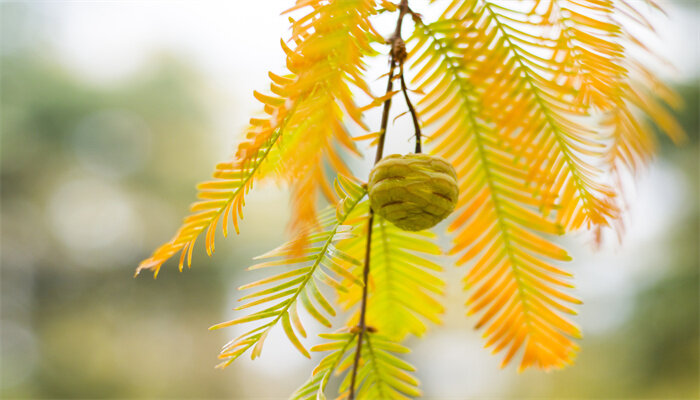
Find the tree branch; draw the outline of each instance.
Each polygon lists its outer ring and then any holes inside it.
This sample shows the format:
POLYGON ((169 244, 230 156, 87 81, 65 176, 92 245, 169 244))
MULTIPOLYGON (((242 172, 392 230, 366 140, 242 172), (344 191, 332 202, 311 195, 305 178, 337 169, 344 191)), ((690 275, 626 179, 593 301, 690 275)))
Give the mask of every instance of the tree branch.
MULTIPOLYGON (((358 326, 358 340, 354 359, 348 400, 355 400, 355 393, 356 379, 359 366, 364 335, 367 330, 366 317, 369 271, 370 273, 371 240, 373 228, 374 214, 370 206, 369 213, 367 238, 363 272, 363 284, 362 297, 360 315, 358 326)), ((399 7, 399 14, 395 30, 393 34, 387 42, 391 44, 390 59, 390 67, 386 91, 386 95, 392 91, 393 87, 394 72, 397 62, 402 66, 406 56, 405 46, 401 37, 401 32, 402 22, 405 15, 410 12, 408 5, 408 0, 401 0, 399 7)), ((391 103, 391 96, 384 102, 380 130, 374 165, 382 159, 391 103)))

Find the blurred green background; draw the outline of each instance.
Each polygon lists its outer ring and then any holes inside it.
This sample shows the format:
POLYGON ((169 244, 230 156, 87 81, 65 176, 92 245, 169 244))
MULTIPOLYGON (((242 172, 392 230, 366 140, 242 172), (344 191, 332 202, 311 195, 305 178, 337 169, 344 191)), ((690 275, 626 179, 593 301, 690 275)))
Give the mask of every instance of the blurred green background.
MULTIPOLYGON (((250 91, 264 86, 266 70, 282 66, 277 37, 284 33, 285 19, 277 15, 289 2, 272 1, 245 9, 228 3, 94 2, 2 2, 0 67, 1 199, 0 395, 4 398, 284 398, 307 377, 314 365, 295 352, 280 334, 269 339, 261 360, 242 359, 226 370, 214 370, 219 347, 236 334, 234 329, 212 332, 206 328, 231 316, 238 285, 256 278, 243 270, 252 257, 282 242, 287 214, 285 191, 261 184, 249 198, 241 236, 217 240, 217 255, 210 260, 198 246, 193 269, 180 273, 168 262, 157 280, 132 276, 135 266, 162 242, 170 238, 194 196, 194 183, 208 177, 212 166, 230 154, 247 117, 256 109, 250 91)), ((667 37, 688 36, 669 50, 689 49, 671 83, 678 88, 687 105, 679 115, 690 140, 680 148, 661 138, 659 158, 638 177, 639 187, 631 192, 627 234, 620 245, 614 238, 596 253, 583 236, 566 242, 576 258, 571 266, 583 304, 576 320, 586 333, 577 364, 561 372, 516 374, 514 367, 498 370, 499 359, 490 355, 464 315, 459 279, 464 270, 448 268, 448 312, 443 325, 434 329, 425 339, 408 341, 427 399, 498 398, 698 398, 700 337, 698 166, 698 30, 693 30, 700 14, 694 1, 671 4, 667 37)))

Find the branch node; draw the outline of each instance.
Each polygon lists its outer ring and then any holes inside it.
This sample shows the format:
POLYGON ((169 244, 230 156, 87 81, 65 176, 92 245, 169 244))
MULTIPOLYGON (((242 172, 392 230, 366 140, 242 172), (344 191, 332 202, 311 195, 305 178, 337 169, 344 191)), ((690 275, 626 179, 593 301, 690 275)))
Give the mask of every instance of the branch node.
POLYGON ((391 39, 390 38, 392 47, 391 50, 391 55, 398 64, 401 65, 406 61, 407 55, 406 46, 404 40, 400 37, 395 37, 391 39))

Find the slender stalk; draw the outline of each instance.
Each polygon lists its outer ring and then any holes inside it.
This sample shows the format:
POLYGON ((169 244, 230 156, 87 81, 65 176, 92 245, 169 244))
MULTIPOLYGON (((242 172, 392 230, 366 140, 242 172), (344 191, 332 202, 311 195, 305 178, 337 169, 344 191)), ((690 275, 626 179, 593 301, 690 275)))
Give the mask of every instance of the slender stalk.
POLYGON ((363 288, 359 327, 357 346, 355 352, 353 366, 351 381, 349 392, 349 400, 355 400, 355 389, 357 372, 359 367, 360 358, 365 330, 366 329, 365 320, 367 301, 367 291, 369 272, 370 251, 371 245, 372 229, 374 218, 374 214, 370 207, 368 223, 367 243, 364 263, 363 276, 363 280, 364 284, 363 288))
POLYGON ((405 100, 410 112, 414 126, 415 130, 415 153, 417 154, 422 152, 421 136, 421 131, 416 111, 408 96, 408 92, 404 77, 403 62, 400 65, 400 79, 401 87, 405 100))
MULTIPOLYGON (((380 134, 378 141, 374 164, 378 163, 383 156, 383 152, 385 139, 386 131, 388 124, 389 112, 391 107, 392 99, 388 98, 384 103, 383 108, 381 123, 380 134)), ((393 56, 391 56, 390 61, 390 70, 388 76, 388 81, 386 91, 387 94, 391 92, 393 88, 394 71, 396 62, 393 56)))
MULTIPOLYGON (((363 272, 363 284, 360 317, 358 325, 358 340, 355 352, 350 386, 348 400, 355 400, 355 393, 356 379, 360 361, 364 334, 367 330, 366 321, 366 317, 368 290, 368 281, 370 269, 371 249, 371 242, 374 218, 374 214, 370 206, 369 213, 367 238, 363 272)), ((402 22, 405 15, 410 12, 408 5, 408 0, 401 0, 399 7, 399 14, 395 30, 393 34, 388 40, 391 45, 390 60, 390 67, 386 91, 388 95, 393 89, 394 72, 397 61, 402 65, 405 58, 405 46, 401 38, 401 32, 402 22)), ((388 123, 391 104, 391 96, 384 102, 383 107, 379 138, 375 158, 374 164, 380 161, 383 156, 384 145, 388 123)))
MULTIPOLYGON (((355 354, 348 400, 355 400, 355 392, 356 378, 359 365, 363 341, 363 337, 366 329, 366 314, 368 290, 368 282, 370 267, 371 241, 373 228, 374 213, 370 206, 369 212, 367 238, 364 262, 362 296, 359 322, 357 326, 359 330, 358 335, 358 340, 355 354)), ((375 158, 375 164, 382 158, 386 129, 388 125, 388 118, 391 105, 391 97, 385 101, 383 110, 380 135, 375 158)), ((392 92, 393 84, 393 76, 395 65, 395 61, 392 55, 390 62, 389 80, 387 86, 386 93, 392 92)))

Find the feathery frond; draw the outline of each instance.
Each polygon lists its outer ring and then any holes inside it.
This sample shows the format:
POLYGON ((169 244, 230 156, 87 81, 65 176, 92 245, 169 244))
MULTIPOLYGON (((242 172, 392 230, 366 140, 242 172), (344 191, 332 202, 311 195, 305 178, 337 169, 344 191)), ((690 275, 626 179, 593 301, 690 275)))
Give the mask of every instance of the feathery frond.
POLYGON ((190 266, 193 248, 199 235, 206 231, 205 244, 207 253, 211 255, 215 249, 215 235, 217 226, 221 221, 223 234, 227 237, 229 218, 233 223, 235 230, 239 232, 238 221, 242 216, 242 209, 245 203, 244 197, 252 187, 257 176, 261 175, 260 169, 284 129, 284 121, 280 121, 276 129, 269 131, 270 135, 266 140, 260 143, 254 143, 261 138, 251 134, 258 131, 254 128, 250 131, 251 137, 238 146, 238 158, 234 161, 218 164, 213 175, 213 180, 201 183, 197 187, 199 200, 190 207, 191 215, 185 218, 182 226, 171 240, 158 248, 151 257, 141 262, 137 269, 136 275, 145 269, 152 269, 156 278, 163 263, 180 251, 179 269, 182 270, 186 257, 188 267, 190 266))
POLYGON ((370 0, 347 0, 343 1, 306 0, 298 2, 289 12, 304 8, 311 8, 304 16, 293 21, 291 42, 295 45, 293 49, 283 44, 287 59, 287 68, 296 76, 289 84, 275 88, 275 92, 282 97, 296 102, 297 106, 288 126, 288 134, 279 149, 282 174, 291 186, 293 211, 290 229, 295 234, 313 227, 316 222, 316 195, 319 190, 332 202, 336 200, 324 168, 329 165, 334 171, 347 176, 352 175, 343 162, 336 144, 356 155, 360 155, 344 125, 345 116, 366 130, 366 126, 362 120, 362 111, 353 98, 352 89, 357 88, 371 96, 369 89, 362 76, 365 67, 363 57, 376 54, 369 44, 379 38, 369 22, 369 17, 375 13, 375 2, 370 0))
MULTIPOLYGON (((365 344, 362 349, 357 377, 356 398, 361 399, 375 399, 400 400, 421 396, 422 392, 418 389, 419 381, 410 374, 415 371, 415 367, 395 355, 409 353, 409 349, 391 340, 379 333, 368 333, 364 335, 365 344)), ((349 389, 351 373, 347 373, 340 385, 339 391, 343 398, 349 389)), ((352 365, 351 357, 348 358, 338 366, 338 370, 341 374, 352 365)))
MULTIPOLYGON (((356 398, 361 399, 406 399, 420 396, 419 381, 409 373, 416 371, 413 366, 399 358, 396 354, 409 353, 408 349, 396 343, 377 333, 367 333, 364 338, 365 343, 361 353, 356 398)), ((353 332, 342 332, 331 334, 322 334, 321 337, 330 341, 313 347, 311 351, 332 351, 319 364, 314 370, 310 379, 291 396, 293 400, 325 399, 324 389, 333 374, 340 375, 347 372, 339 388, 340 398, 346 397, 349 389, 351 375, 348 371, 352 365, 354 344, 356 344, 358 334, 353 332)))
MULTIPOLYGON (((426 320, 439 325, 444 308, 438 299, 443 294, 445 283, 437 274, 442 271, 442 267, 425 257, 442 254, 440 248, 433 242, 435 235, 428 231, 411 232, 402 230, 375 214, 370 255, 370 266, 367 323, 375 328, 382 334, 394 340, 402 340, 408 333, 421 337, 427 331, 426 320)), ((364 259, 368 216, 357 216, 364 222, 356 224, 352 238, 339 242, 338 248, 358 259, 364 259)), ((338 301, 346 309, 351 309, 361 301, 361 287, 349 285, 347 278, 344 286, 349 287, 347 292, 338 293, 338 301)), ((348 265, 354 276, 362 276, 362 266, 348 265)), ((358 320, 356 314, 352 320, 358 320)))
MULTIPOLYGON (((685 137, 683 130, 669 110, 681 108, 681 101, 676 93, 654 75, 640 58, 627 55, 621 62, 628 72, 626 80, 622 81, 614 88, 617 98, 614 106, 606 109, 601 124, 612 135, 612 142, 605 160, 610 170, 617 176, 623 169, 634 173, 649 161, 656 149, 656 141, 652 127, 646 120, 655 125, 676 143, 681 142, 685 137)), ((636 38, 631 30, 654 30, 645 16, 627 1, 618 1, 613 3, 617 21, 612 21, 622 27, 619 41, 626 49, 625 53, 637 52, 645 55, 648 60, 657 60, 661 64, 667 63, 650 50, 648 46, 636 38)))
POLYGON ((608 110, 615 106, 616 96, 612 93, 616 87, 627 78, 628 72, 623 64, 624 56, 624 48, 620 43, 623 27, 613 22, 614 4, 610 1, 581 0, 573 1, 550 0, 539 4, 547 8, 542 12, 542 22, 551 26, 560 35, 554 39, 558 42, 552 56, 562 67, 555 78, 561 81, 562 86, 572 88, 576 93, 575 102, 589 108, 600 110, 608 110))
POLYGON ((569 338, 579 336, 579 330, 553 310, 575 313, 561 302, 579 302, 552 286, 571 287, 555 275, 569 275, 549 264, 548 259, 569 260, 565 251, 540 236, 548 234, 562 234, 562 228, 533 211, 545 204, 532 185, 528 186, 528 169, 502 144, 500 134, 491 122, 483 117, 482 103, 484 94, 464 76, 468 61, 462 55, 464 39, 452 36, 454 25, 449 22, 439 21, 433 24, 416 26, 411 57, 415 58, 413 67, 421 67, 414 80, 425 95, 417 106, 425 119, 425 126, 431 129, 436 153, 450 160, 456 168, 460 183, 460 198, 457 214, 449 228, 457 231, 452 253, 460 253, 459 263, 477 260, 465 279, 465 287, 477 289, 469 299, 470 313, 484 311, 477 328, 490 323, 485 335, 489 337, 487 345, 495 345, 494 352, 507 349, 504 366, 522 345, 526 346, 521 368, 536 364, 544 368, 560 367, 571 361, 576 346, 569 338))
POLYGON ((453 162, 460 176, 462 197, 457 217, 449 228, 458 231, 452 252, 462 254, 458 262, 476 261, 464 282, 468 288, 480 285, 469 299, 470 313, 486 310, 477 326, 491 323, 485 334, 497 351, 510 347, 503 364, 512 358, 521 345, 525 346, 521 369, 534 364, 545 368, 560 367, 570 362, 577 347, 570 339, 580 336, 579 330, 557 312, 575 314, 566 304, 579 301, 555 288, 572 286, 556 276, 570 276, 547 261, 568 261, 568 254, 543 237, 585 227, 606 226, 619 217, 616 189, 606 183, 605 173, 620 163, 632 169, 650 154, 654 139, 633 114, 631 107, 641 110, 672 137, 679 137, 679 128, 663 105, 658 104, 648 92, 637 90, 629 75, 634 72, 648 86, 660 87, 665 104, 674 104, 672 93, 661 85, 642 65, 626 54, 621 38, 639 44, 615 18, 622 8, 634 11, 627 2, 546 0, 528 3, 477 0, 450 2, 439 20, 431 24, 417 23, 411 55, 418 70, 413 81, 425 95, 417 107, 436 144, 433 151, 453 162), (605 133, 589 127, 596 112, 607 116, 601 125, 611 131, 613 144, 605 133), (547 217, 554 210, 554 223, 547 217))
POLYGON ((513 148, 515 153, 522 156, 530 167, 550 172, 536 181, 548 195, 556 197, 558 207, 556 219, 569 231, 584 227, 605 226, 619 215, 615 200, 616 193, 603 179, 603 170, 592 162, 591 158, 601 159, 605 153, 604 137, 595 130, 581 123, 581 118, 588 117, 588 110, 576 101, 573 88, 556 80, 558 72, 565 68, 555 57, 563 43, 559 41, 552 44, 534 41, 523 31, 530 29, 545 29, 546 21, 531 22, 532 15, 485 2, 483 6, 466 16, 475 23, 485 23, 494 28, 495 36, 484 41, 472 54, 464 54, 468 61, 486 52, 490 63, 496 59, 502 66, 495 75, 486 63, 470 77, 476 86, 484 86, 484 102, 489 107, 484 111, 492 117, 499 131, 500 138, 513 148))
POLYGON ((329 341, 329 342, 314 346, 310 350, 315 352, 332 351, 324 357, 313 371, 311 377, 299 388, 292 394, 291 399, 296 400, 326 399, 324 391, 333 374, 337 372, 338 367, 343 360, 356 344, 358 334, 351 332, 341 332, 329 334, 321 334, 318 336, 329 341))
MULTIPOLYGON (((267 177, 272 170, 282 175, 291 185, 294 212, 290 226, 295 235, 316 227, 316 192, 320 190, 331 200, 337 200, 324 170, 325 165, 330 165, 334 171, 351 176, 336 147, 336 142, 352 153, 360 155, 343 124, 345 114, 362 127, 362 110, 356 105, 351 91, 354 86, 372 96, 362 76, 364 56, 376 54, 369 44, 378 37, 368 19, 375 11, 374 0, 353 0, 338 2, 328 2, 324 0, 301 0, 288 12, 311 6, 310 12, 292 23, 292 41, 295 45, 294 50, 282 42, 290 74, 282 76, 271 73, 271 94, 254 93, 255 98, 261 102, 267 116, 251 118, 245 141, 238 146, 234 161, 218 165, 214 173, 215 180, 201 184, 198 196, 202 201, 193 204, 191 210, 193 214, 187 217, 173 239, 156 250, 153 255, 138 266, 137 274, 144 269, 153 269, 156 276, 161 265, 181 250, 180 270, 186 254, 191 265, 191 252, 197 238, 202 232, 207 231, 206 248, 209 255, 213 252, 216 227, 221 219, 225 236, 229 213, 236 228, 244 202, 243 197, 252 186, 256 173, 267 177), (262 164, 269 157, 275 161, 266 167, 262 164)), ((301 249, 307 243, 300 239, 295 245, 301 249)))
POLYGON ((335 316, 335 310, 319 288, 319 282, 341 291, 348 289, 339 282, 340 278, 352 279, 353 284, 363 285, 361 281, 356 279, 341 266, 342 263, 361 264, 357 260, 334 246, 334 242, 347 238, 352 227, 344 225, 366 193, 365 189, 339 175, 336 186, 339 196, 344 196, 337 208, 331 206, 320 215, 320 232, 311 234, 303 239, 309 244, 300 255, 294 253, 295 244, 293 240, 257 258, 258 259, 275 259, 250 266, 249 270, 272 267, 289 266, 291 269, 243 286, 240 290, 267 286, 239 299, 247 302, 235 310, 241 310, 256 306, 263 308, 251 314, 218 324, 209 329, 216 329, 251 322, 259 322, 259 325, 226 344, 219 357, 226 360, 219 365, 224 368, 252 347, 251 359, 258 357, 261 353, 264 342, 271 329, 280 321, 291 343, 304 355, 309 357, 309 353, 301 343, 298 336, 306 337, 306 333, 298 314, 297 306, 300 301, 306 311, 320 323, 329 328, 331 325, 326 315, 335 316))

